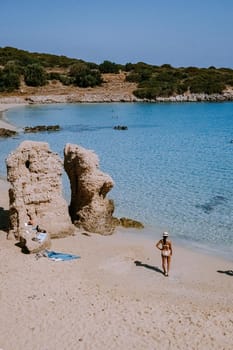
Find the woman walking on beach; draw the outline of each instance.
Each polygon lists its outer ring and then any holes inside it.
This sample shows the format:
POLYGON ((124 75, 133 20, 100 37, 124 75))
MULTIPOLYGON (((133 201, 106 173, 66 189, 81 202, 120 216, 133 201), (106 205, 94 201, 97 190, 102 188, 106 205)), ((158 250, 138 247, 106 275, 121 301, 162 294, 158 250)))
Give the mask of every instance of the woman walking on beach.
POLYGON ((161 249, 162 266, 164 273, 165 276, 168 276, 170 268, 170 264, 172 253, 172 245, 171 241, 167 239, 168 237, 168 232, 163 232, 163 238, 157 242, 156 246, 160 251, 161 249))

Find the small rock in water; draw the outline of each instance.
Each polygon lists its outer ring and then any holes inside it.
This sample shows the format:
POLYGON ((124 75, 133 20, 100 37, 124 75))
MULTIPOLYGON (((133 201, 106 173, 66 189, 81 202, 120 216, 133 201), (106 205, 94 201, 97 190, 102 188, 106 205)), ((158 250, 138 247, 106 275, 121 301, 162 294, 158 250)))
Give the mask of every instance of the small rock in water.
POLYGON ((9 137, 14 136, 18 133, 15 131, 3 128, 0 128, 0 137, 9 137))
POLYGON ((113 129, 118 130, 128 130, 128 127, 123 125, 118 125, 113 127, 115 128, 113 129))
POLYGON ((58 131, 60 130, 60 126, 58 125, 52 125, 48 126, 44 125, 37 125, 39 126, 30 127, 28 126, 24 128, 24 133, 33 133, 47 131, 58 131))
POLYGON ((131 219, 123 217, 119 219, 119 225, 120 225, 126 228, 135 228, 140 229, 144 228, 144 226, 141 222, 131 219))

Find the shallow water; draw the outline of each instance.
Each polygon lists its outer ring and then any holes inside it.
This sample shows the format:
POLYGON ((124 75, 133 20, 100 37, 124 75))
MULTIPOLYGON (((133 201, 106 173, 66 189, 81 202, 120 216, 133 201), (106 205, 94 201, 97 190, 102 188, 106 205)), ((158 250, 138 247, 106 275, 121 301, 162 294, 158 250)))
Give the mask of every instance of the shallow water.
MULTIPOLYGON (((1 150, 0 159, 0 175, 6 175, 4 161, 9 152, 14 149, 25 139, 47 141, 53 151, 57 152, 63 158, 63 148, 67 142, 77 144, 95 151, 99 156, 101 169, 111 175, 115 182, 115 188, 107 195, 115 201, 115 215, 131 217, 144 222, 148 232, 153 233, 155 228, 170 231, 174 239, 188 245, 194 245, 202 249, 221 252, 232 256, 233 250, 233 142, 233 102, 227 103, 145 104, 140 103, 76 104, 29 106, 10 110, 5 114, 8 120, 20 127, 46 124, 50 125, 59 124, 62 128, 61 132, 30 134, 20 134, 17 138, 0 141, 1 150), (116 125, 127 125, 129 130, 121 131, 112 129, 116 125)), ((70 196, 68 180, 64 174, 64 190, 67 201, 70 196)))

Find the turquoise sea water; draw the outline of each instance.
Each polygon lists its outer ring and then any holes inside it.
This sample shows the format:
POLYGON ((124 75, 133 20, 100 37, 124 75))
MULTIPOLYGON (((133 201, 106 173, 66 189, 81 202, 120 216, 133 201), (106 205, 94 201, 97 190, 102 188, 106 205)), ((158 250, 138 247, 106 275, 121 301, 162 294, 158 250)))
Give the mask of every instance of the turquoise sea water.
MULTIPOLYGON (((25 139, 49 142, 51 149, 63 157, 63 149, 66 143, 74 143, 95 151, 99 156, 101 169, 111 175, 115 182, 115 187, 107 196, 114 199, 116 216, 127 216, 144 222, 146 226, 145 232, 152 234, 157 230, 169 230, 174 240, 210 251, 217 252, 233 259, 233 142, 233 102, 225 103, 150 104, 136 103, 86 104, 76 104, 29 106, 10 110, 5 114, 8 120, 20 127, 46 124, 50 125, 59 124, 63 130, 54 133, 20 134, 15 138, 0 141, 1 152, 0 157, 0 175, 6 176, 5 157, 25 139), (112 129, 116 125, 127 125, 129 130, 121 131, 112 129)), ((64 174, 64 188, 65 196, 68 201, 70 196, 68 180, 64 174)))

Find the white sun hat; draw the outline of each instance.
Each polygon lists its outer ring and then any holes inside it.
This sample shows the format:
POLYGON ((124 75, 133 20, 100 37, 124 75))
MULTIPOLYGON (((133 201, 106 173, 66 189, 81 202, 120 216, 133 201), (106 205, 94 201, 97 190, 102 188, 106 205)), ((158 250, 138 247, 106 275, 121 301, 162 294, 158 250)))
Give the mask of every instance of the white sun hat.
POLYGON ((168 235, 168 232, 164 231, 163 233, 163 237, 168 237, 169 233, 168 235))

